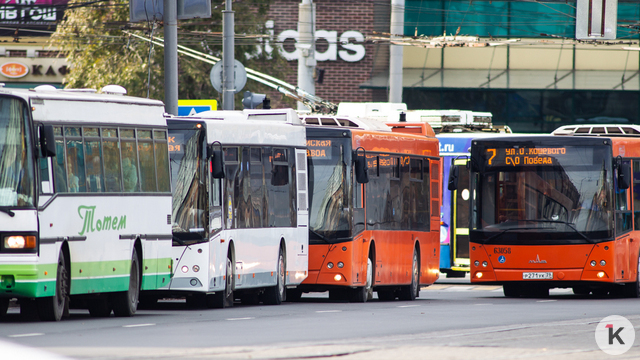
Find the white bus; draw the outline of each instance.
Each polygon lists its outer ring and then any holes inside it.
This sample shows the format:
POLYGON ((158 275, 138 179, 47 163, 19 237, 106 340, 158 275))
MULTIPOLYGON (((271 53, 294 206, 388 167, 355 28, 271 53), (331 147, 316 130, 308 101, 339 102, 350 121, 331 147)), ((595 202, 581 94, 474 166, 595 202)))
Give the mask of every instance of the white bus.
POLYGON ((42 320, 59 320, 68 313, 69 306, 87 308, 92 316, 109 316, 113 310, 116 316, 131 316, 136 312, 140 290, 152 290, 168 285, 171 273, 171 201, 166 123, 163 102, 121 95, 127 91, 117 86, 106 86, 99 95, 93 90, 57 90, 49 85, 30 90, 0 88, 0 317, 6 314, 10 299, 17 298, 22 314, 37 313, 42 320))
POLYGON ((173 198, 174 271, 169 289, 173 295, 185 296, 189 306, 203 306, 219 308, 232 306, 235 299, 239 299, 244 303, 280 304, 286 298, 286 289, 299 285, 307 277, 308 257, 308 229, 306 131, 295 112, 289 109, 272 110, 216 111, 199 113, 191 117, 174 117, 167 120, 169 128, 169 145, 173 198))

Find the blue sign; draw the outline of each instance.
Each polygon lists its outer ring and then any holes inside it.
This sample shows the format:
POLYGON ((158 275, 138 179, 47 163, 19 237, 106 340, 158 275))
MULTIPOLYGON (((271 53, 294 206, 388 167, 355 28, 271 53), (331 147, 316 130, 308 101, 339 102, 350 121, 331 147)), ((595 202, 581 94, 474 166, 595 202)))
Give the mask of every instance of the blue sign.
POLYGON ((504 263, 506 260, 505 256, 500 255, 498 259, 499 263, 504 263))

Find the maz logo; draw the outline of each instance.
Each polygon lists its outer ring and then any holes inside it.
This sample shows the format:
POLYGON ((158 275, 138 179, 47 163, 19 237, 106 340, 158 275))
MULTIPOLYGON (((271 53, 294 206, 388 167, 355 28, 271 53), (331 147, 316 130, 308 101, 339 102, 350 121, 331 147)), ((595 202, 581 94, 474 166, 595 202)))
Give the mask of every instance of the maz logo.
POLYGON ((530 260, 529 263, 544 264, 548 263, 547 262, 546 260, 541 260, 539 259, 539 255, 536 255, 536 259, 534 260, 530 260))

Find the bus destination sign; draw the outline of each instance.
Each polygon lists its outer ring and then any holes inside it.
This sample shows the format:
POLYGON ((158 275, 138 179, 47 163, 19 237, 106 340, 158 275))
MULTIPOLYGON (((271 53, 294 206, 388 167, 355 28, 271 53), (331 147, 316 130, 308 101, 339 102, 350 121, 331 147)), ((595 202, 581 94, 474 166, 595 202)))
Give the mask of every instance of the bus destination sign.
POLYGON ((486 160, 486 165, 490 167, 501 166, 514 166, 512 167, 523 166, 550 165, 557 165, 559 158, 569 153, 566 147, 537 147, 533 148, 521 147, 513 147, 509 148, 487 148, 485 156, 486 160))
POLYGON ((332 140, 316 140, 308 139, 307 142, 307 156, 311 158, 329 160, 332 158, 332 140))

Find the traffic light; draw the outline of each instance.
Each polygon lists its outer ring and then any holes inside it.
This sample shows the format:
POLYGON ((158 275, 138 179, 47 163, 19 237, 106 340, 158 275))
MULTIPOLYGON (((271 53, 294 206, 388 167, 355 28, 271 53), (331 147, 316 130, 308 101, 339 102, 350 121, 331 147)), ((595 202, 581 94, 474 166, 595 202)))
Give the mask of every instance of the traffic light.
POLYGON ((242 103, 245 109, 256 109, 258 105, 262 104, 264 99, 266 98, 266 94, 256 94, 249 91, 244 92, 244 99, 243 97, 242 103))

